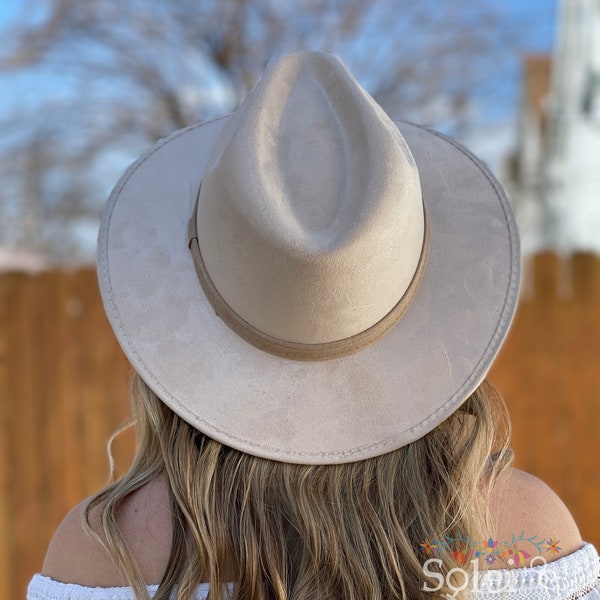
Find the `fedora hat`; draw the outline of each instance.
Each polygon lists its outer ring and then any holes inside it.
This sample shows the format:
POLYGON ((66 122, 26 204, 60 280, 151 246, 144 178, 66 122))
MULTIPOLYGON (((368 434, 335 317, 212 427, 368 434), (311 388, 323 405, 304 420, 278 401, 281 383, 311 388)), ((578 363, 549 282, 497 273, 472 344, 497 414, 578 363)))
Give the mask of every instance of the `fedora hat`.
POLYGON ((519 244, 513 213, 501 186, 481 162, 455 141, 422 126, 392 121, 334 56, 318 52, 300 52, 271 59, 261 80, 234 114, 180 130, 158 144, 126 171, 109 198, 102 217, 98 247, 98 276, 105 309, 118 340, 135 370, 170 408, 203 433, 240 451, 279 461, 310 464, 348 463, 386 453, 421 438, 458 408, 483 380, 506 335, 516 307, 519 283, 519 244))

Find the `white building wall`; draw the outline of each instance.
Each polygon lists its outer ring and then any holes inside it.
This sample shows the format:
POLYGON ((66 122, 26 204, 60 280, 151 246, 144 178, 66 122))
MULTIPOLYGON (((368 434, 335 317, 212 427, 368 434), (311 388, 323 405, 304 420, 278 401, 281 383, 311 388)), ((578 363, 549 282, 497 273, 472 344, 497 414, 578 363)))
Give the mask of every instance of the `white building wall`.
POLYGON ((600 252, 600 0, 562 0, 557 47, 553 68, 549 108, 549 121, 547 153, 542 176, 542 197, 548 217, 545 244, 564 253, 580 250, 600 252))

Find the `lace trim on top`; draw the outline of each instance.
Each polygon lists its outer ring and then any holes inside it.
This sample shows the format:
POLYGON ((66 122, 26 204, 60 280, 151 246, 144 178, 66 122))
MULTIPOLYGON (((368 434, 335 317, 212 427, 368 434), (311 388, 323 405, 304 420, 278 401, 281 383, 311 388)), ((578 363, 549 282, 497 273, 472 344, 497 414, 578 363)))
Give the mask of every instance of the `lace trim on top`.
MULTIPOLYGON (((585 544, 582 548, 571 554, 546 565, 524 568, 490 570, 479 573, 476 590, 472 594, 472 598, 478 600, 547 600, 600 600, 600 564, 597 552, 591 544, 585 544)), ((130 587, 95 588, 55 581, 37 573, 30 582, 26 600, 136 600, 130 587)), ((206 600, 210 584, 201 584, 195 595, 195 600, 206 600)), ((156 593, 158 585, 148 586, 148 591, 151 597, 156 593)), ((432 593, 432 600, 438 595, 432 593)))
POLYGON ((489 570, 480 573, 472 594, 473 598, 479 600, 517 600, 531 598, 538 600, 577 600, 581 598, 600 600, 600 564, 597 552, 591 544, 585 544, 582 548, 569 555, 550 563, 524 568, 489 570))
MULTIPOLYGON (((129 587, 88 587, 75 584, 59 582, 36 573, 30 582, 27 593, 27 600, 136 600, 133 590, 129 587)), ((205 600, 209 590, 209 583, 203 583, 198 587, 194 596, 194 600, 205 600)), ((147 589, 151 599, 158 589, 158 585, 148 585, 147 589)))

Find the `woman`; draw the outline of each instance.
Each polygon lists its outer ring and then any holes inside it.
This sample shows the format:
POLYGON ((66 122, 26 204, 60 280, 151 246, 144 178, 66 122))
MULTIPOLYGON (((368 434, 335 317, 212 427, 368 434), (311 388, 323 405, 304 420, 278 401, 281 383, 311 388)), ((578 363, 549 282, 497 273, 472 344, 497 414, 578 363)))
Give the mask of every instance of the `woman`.
POLYGON ((320 53, 296 53, 270 62, 262 79, 233 116, 184 130, 164 141, 129 169, 111 196, 104 213, 99 240, 99 279, 107 316, 136 373, 132 396, 140 449, 128 474, 67 515, 50 545, 42 573, 32 579, 28 598, 292 598, 384 598, 475 597, 597 598, 598 555, 583 541, 567 509, 543 483, 512 468, 502 403, 484 378, 508 330, 516 306, 519 274, 518 240, 512 212, 501 188, 481 163, 456 143, 432 131, 405 123, 394 124, 334 57, 320 53))

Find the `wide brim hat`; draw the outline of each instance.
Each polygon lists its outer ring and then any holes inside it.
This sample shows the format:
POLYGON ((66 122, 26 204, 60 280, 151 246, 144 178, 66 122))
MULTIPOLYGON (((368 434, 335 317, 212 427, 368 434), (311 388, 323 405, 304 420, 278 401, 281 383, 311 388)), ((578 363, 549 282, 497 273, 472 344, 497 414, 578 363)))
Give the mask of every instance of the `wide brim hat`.
POLYGON ((454 412, 484 379, 506 335, 516 307, 519 284, 519 244, 513 213, 504 191, 485 165, 455 141, 427 128, 404 122, 393 123, 334 57, 320 53, 297 53, 272 60, 263 78, 235 114, 182 129, 155 146, 127 170, 112 193, 103 214, 98 242, 98 276, 105 309, 118 341, 135 370, 171 410, 209 437, 248 454, 285 462, 317 464, 352 462, 392 451, 422 437, 454 412))

